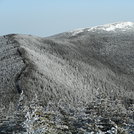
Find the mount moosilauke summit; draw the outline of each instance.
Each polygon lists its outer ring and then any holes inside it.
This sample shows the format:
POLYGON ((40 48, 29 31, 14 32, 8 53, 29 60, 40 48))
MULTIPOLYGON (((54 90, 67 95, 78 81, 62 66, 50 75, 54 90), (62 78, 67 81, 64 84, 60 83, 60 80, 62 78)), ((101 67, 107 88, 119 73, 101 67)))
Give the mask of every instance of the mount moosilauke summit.
POLYGON ((90 28, 80 29, 55 35, 50 37, 40 37, 28 35, 13 34, 1 36, 0 39, 0 134, 134 134, 134 23, 130 22, 120 22, 122 23, 117 23, 94 27, 90 28))

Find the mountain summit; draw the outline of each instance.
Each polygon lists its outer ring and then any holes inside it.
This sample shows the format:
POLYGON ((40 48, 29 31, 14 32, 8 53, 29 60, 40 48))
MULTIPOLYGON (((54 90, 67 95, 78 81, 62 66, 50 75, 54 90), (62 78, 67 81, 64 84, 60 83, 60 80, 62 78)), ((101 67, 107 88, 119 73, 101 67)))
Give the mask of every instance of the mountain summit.
POLYGON ((112 31, 117 31, 115 30, 119 29, 123 31, 131 29, 134 29, 134 23, 130 22, 120 22, 122 23, 117 23, 109 24, 101 26, 94 27, 89 30, 89 31, 92 30, 98 29, 99 30, 112 31))
POLYGON ((134 23, 132 22, 119 22, 121 23, 117 22, 119 23, 114 23, 110 24, 102 25, 89 28, 83 28, 72 31, 71 31, 73 35, 75 35, 83 32, 86 31, 92 32, 99 31, 114 32, 119 32, 119 30, 125 32, 123 31, 133 30, 134 32, 134 23))
POLYGON ((70 134, 99 133, 99 134, 103 133, 114 134, 123 132, 133 134, 133 124, 134 120, 133 116, 134 96, 134 24, 130 22, 124 22, 122 23, 115 23, 91 28, 87 28, 63 33, 49 37, 44 38, 28 35, 11 34, 0 37, 0 134, 15 133, 30 133, 34 134, 41 133, 57 133, 70 134))

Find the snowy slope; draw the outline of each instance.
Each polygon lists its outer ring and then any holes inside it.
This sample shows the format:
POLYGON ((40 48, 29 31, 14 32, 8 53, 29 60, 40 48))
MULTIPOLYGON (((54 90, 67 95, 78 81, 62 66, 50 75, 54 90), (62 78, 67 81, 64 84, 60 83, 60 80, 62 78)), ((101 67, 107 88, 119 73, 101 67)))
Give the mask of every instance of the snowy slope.
POLYGON ((122 31, 134 30, 134 23, 132 22, 121 22, 119 23, 115 23, 103 25, 90 28, 86 28, 85 30, 85 28, 77 29, 73 31, 71 31, 72 35, 73 36, 74 36, 85 31, 93 32, 102 30, 108 32, 117 32, 118 31, 119 33, 119 30, 122 31))
MULTIPOLYGON (((25 122, 25 126, 28 131, 39 129, 36 125, 38 121, 43 131, 45 127, 50 125, 43 124, 46 118, 51 120, 51 125, 53 120, 54 124, 59 124, 54 129, 64 128, 71 133, 75 133, 77 134, 82 130, 88 132, 89 130, 96 131, 96 130, 91 129, 91 125, 97 125, 96 122, 105 126, 104 122, 99 122, 102 118, 107 119, 110 129, 112 129, 111 124, 116 130, 118 125, 122 127, 127 128, 133 121, 133 112, 132 112, 134 101, 134 29, 134 24, 130 22, 123 22, 90 28, 82 29, 64 33, 50 37, 44 38, 28 35, 17 35, 19 34, 8 35, 0 37, 0 134, 6 129, 5 134, 7 130, 4 126, 11 126, 8 124, 14 124, 17 122, 25 122), (58 113, 55 118, 52 119, 55 113, 58 113), (49 111, 50 112, 47 116, 41 114, 45 114, 49 111), (124 123, 129 124, 124 127, 124 123), (51 116, 50 119, 46 117, 51 116), (10 122, 14 120, 14 123, 10 122), (35 127, 31 126, 35 124, 35 127)), ((98 125, 97 131, 101 133, 101 129, 98 125)), ((14 128, 19 129, 17 124, 14 128)), ((11 132, 14 129, 10 129, 11 132)))
POLYGON ((134 29, 134 23, 130 22, 120 22, 122 23, 117 23, 109 24, 102 26, 92 27, 94 28, 89 29, 89 31, 94 30, 102 30, 110 32, 108 31, 114 31, 118 30, 125 31, 132 29, 134 29))

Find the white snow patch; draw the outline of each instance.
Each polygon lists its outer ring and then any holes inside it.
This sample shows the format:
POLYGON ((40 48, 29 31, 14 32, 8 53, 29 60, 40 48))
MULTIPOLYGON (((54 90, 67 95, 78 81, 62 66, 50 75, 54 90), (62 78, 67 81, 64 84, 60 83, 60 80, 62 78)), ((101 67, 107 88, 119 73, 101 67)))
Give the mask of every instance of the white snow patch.
POLYGON ((122 22, 120 23, 116 23, 104 25, 93 27, 88 30, 89 31, 101 30, 108 31, 116 31, 116 29, 122 29, 120 30, 125 31, 129 29, 134 28, 134 23, 130 22, 122 22))
POLYGON ((72 31, 69 31, 73 34, 71 35, 74 36, 85 31, 83 30, 86 28, 80 28, 72 31))
POLYGON ((119 22, 115 23, 109 24, 97 26, 89 28, 85 28, 81 28, 74 30, 73 30, 69 32, 73 35, 71 36, 76 36, 76 35, 85 31, 85 30, 86 29, 86 31, 92 31, 101 30, 109 32, 112 31, 112 32, 116 32, 117 29, 122 31, 126 31, 133 28, 134 30, 134 23, 132 22, 119 22))

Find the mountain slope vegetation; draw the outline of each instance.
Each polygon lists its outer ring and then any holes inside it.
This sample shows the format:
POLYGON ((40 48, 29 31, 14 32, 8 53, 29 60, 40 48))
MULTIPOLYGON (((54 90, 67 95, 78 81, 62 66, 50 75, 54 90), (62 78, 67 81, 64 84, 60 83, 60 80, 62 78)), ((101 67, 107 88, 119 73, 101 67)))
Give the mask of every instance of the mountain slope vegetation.
POLYGON ((87 28, 63 33, 49 37, 42 38, 37 36, 13 34, 0 37, 0 116, 1 122, 0 131, 2 134, 15 132, 16 133, 27 133, 56 133, 79 134, 88 132, 91 133, 119 133, 132 133, 134 117, 133 118, 134 94, 134 24, 130 22, 118 23, 91 28, 87 28), (14 122, 15 126, 11 126, 11 130, 6 127, 13 122, 14 122), (43 125, 38 121, 42 119, 43 125), (15 129, 17 124, 20 129, 15 129))

